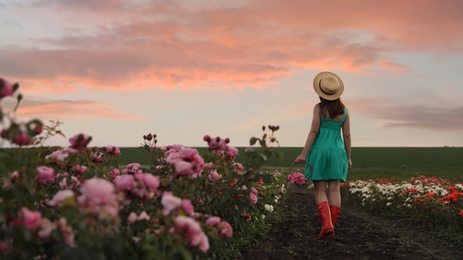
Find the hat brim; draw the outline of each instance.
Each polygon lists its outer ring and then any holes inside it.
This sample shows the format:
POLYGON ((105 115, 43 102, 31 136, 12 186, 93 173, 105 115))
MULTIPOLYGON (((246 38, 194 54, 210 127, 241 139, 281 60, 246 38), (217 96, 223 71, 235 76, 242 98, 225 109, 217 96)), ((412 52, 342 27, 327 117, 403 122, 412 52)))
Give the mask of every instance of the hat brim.
POLYGON ((344 86, 343 82, 340 77, 335 74, 331 72, 319 72, 315 77, 313 82, 313 86, 315 91, 318 95, 324 99, 329 100, 335 100, 339 98, 342 94, 344 90, 344 86), (340 84, 340 86, 339 90, 335 93, 331 95, 327 94, 321 90, 320 86, 320 82, 322 78, 326 76, 327 75, 331 75, 337 78, 340 84))

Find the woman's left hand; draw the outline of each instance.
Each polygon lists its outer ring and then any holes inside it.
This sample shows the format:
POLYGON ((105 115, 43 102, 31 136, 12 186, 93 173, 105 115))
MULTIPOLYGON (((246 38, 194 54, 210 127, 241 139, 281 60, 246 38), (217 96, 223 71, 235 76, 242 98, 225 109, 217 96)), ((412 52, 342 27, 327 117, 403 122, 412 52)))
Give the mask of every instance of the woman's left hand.
POLYGON ((300 155, 295 159, 294 163, 298 164, 302 164, 305 163, 305 156, 301 155, 300 155))

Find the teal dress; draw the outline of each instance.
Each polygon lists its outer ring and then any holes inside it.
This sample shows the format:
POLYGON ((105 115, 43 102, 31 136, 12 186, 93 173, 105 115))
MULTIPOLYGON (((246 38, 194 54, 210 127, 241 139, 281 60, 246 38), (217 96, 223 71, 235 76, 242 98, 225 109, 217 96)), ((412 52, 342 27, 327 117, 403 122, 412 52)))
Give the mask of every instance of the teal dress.
POLYGON ((345 183, 348 169, 348 160, 344 145, 344 142, 341 135, 341 129, 347 115, 347 108, 344 109, 344 114, 341 121, 332 120, 327 118, 323 111, 323 116, 320 123, 319 131, 310 149, 306 159, 308 163, 305 168, 305 177, 312 181, 323 180, 339 180, 345 183))

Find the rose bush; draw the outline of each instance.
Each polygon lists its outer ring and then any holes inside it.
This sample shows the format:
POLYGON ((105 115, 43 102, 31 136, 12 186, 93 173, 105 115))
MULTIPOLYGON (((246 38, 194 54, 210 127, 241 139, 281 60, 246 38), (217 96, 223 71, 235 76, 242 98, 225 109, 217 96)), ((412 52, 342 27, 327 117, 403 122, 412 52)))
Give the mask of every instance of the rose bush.
POLYGON ((346 196, 357 201, 362 205, 376 211, 386 212, 407 217, 424 222, 437 229, 442 228, 453 230, 461 234, 463 230, 463 184, 459 183, 453 184, 442 178, 419 176, 406 181, 399 181, 394 179, 360 180, 348 183, 346 196))
MULTIPOLYGON (((260 148, 249 147, 246 161, 242 163, 234 161, 239 149, 229 146, 229 138, 203 136, 209 147, 208 153, 201 154, 195 149, 179 145, 157 146, 157 136, 152 134, 144 135, 141 151, 151 153, 151 164, 145 167, 136 162, 121 166, 116 161, 121 152, 119 148, 111 145, 102 148, 90 147, 92 136, 80 132, 69 138, 69 147, 40 147, 36 156, 21 157, 27 151, 19 152, 16 163, 0 163, 0 251, 4 259, 30 258, 119 258, 124 259, 229 258, 237 254, 240 247, 255 238, 257 233, 264 233, 267 227, 264 221, 265 214, 271 213, 284 191, 284 180, 278 171, 270 172, 261 171, 260 167, 266 158, 278 155, 266 144, 277 142, 273 134, 277 129, 273 125, 271 139, 265 133, 262 139, 251 138, 251 146, 259 139, 260 148)), ((64 135, 56 128, 59 124, 45 126, 38 120, 33 120, 28 123, 17 123, 12 115, 2 114, 2 140, 21 147, 33 144, 35 139, 42 145, 50 133, 64 135), (18 136, 26 136, 26 141, 18 141, 18 136), (46 130, 45 136, 40 136, 42 128, 46 130)), ((2 79, 0 88, 2 97, 12 97, 20 85, 10 83, 2 79)), ((14 160, 7 153, 2 158, 14 160)))

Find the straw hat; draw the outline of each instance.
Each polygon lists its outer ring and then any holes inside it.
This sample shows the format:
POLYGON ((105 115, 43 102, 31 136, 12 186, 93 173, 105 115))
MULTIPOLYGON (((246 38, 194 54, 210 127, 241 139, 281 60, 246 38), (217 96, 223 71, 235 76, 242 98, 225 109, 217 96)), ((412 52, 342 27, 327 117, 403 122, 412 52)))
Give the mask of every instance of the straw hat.
POLYGON ((313 85, 316 93, 321 97, 327 100, 335 100, 340 97, 344 90, 344 85, 340 77, 335 74, 331 72, 321 72, 315 76, 313 85))

